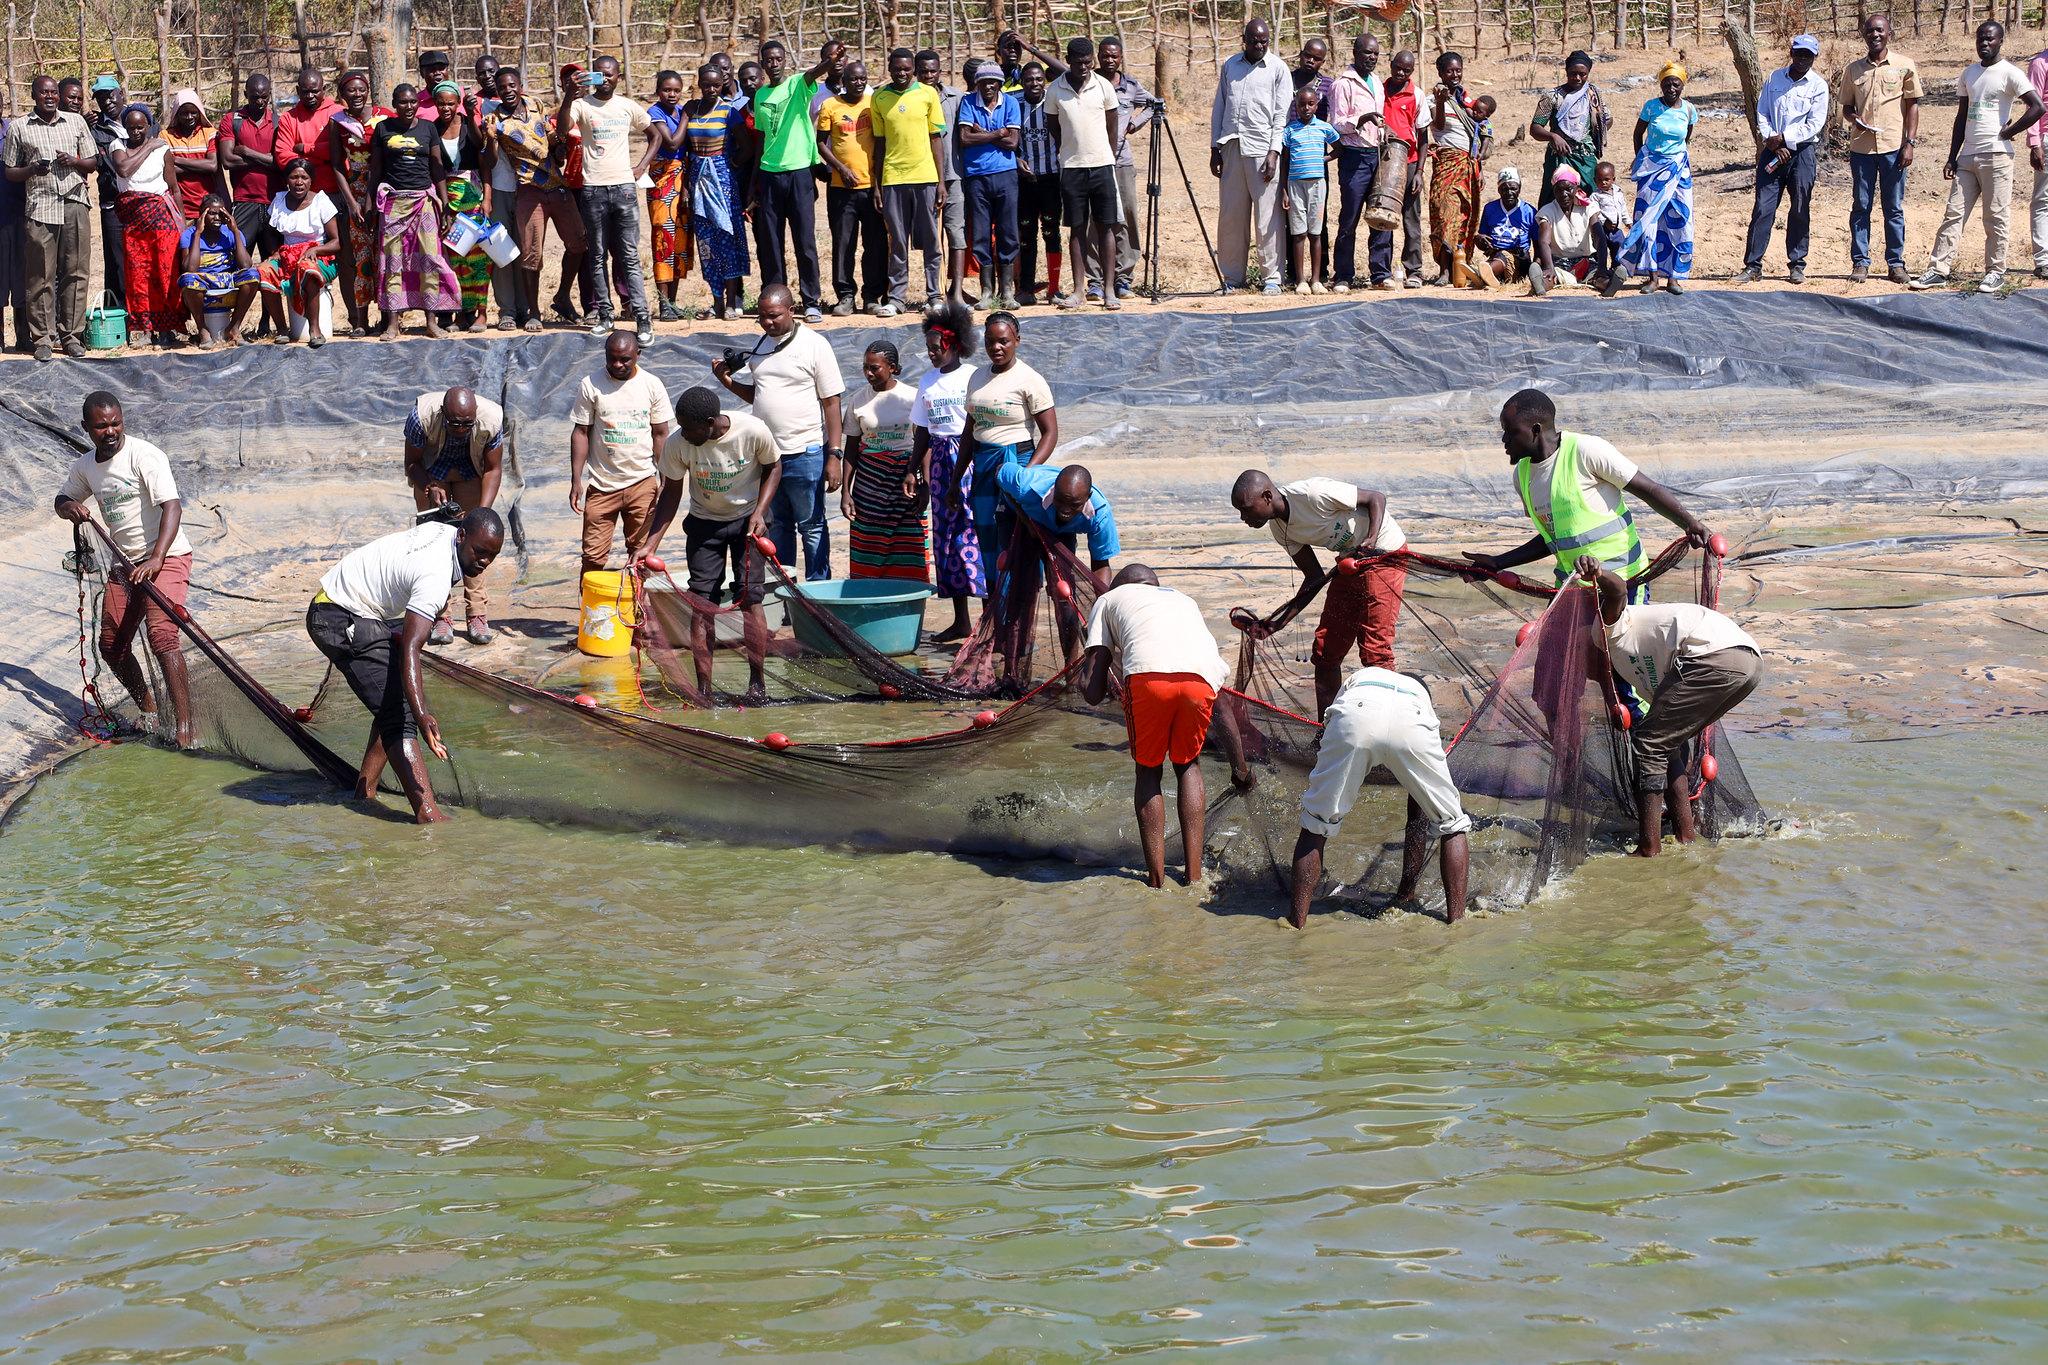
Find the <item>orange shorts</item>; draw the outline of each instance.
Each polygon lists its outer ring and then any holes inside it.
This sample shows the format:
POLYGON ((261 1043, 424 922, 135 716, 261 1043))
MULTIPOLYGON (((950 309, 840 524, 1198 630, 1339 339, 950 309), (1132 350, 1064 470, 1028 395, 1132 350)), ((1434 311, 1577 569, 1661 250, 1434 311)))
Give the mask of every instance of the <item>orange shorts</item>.
POLYGON ((1125 681, 1125 711, 1134 760, 1141 767, 1159 767, 1169 760, 1177 766, 1195 762, 1205 745, 1216 693, 1205 678, 1195 673, 1142 673, 1128 676, 1125 681))

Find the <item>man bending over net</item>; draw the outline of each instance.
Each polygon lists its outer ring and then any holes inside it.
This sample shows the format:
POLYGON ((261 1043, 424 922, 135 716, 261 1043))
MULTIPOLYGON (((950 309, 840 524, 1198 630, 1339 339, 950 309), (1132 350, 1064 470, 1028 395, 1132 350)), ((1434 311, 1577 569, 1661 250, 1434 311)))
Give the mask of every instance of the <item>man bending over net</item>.
MULTIPOLYGON (((1640 842, 1635 856, 1655 857, 1660 851, 1664 813, 1670 811, 1676 837, 1682 845, 1696 838, 1687 757, 1689 743, 1753 692, 1761 679, 1760 652, 1754 641, 1731 618, 1698 604, 1630 605, 1623 581, 1589 554, 1579 558, 1576 569, 1584 581, 1597 587, 1608 653, 1615 670, 1651 701, 1648 717, 1630 732, 1635 758, 1640 842)), ((1711 755, 1701 756, 1703 770, 1711 755)))
MULTIPOLYGON (((1114 513, 1108 498, 1095 489, 1089 469, 1076 463, 1056 470, 1049 465, 1008 465, 997 472, 998 524, 1006 558, 998 590, 991 597, 1003 614, 998 619, 1000 636, 1014 636, 1028 628, 1028 615, 1021 604, 1034 600, 1042 556, 1036 543, 1012 533, 1013 517, 1022 516, 1047 538, 1074 552, 1084 534, 1087 540, 1089 568, 1099 584, 1107 575, 1120 544, 1114 513)), ((1056 616, 1066 664, 1077 663, 1081 652, 1080 635, 1063 611, 1056 616)), ((1008 683, 1022 683, 1014 674, 1025 650, 1014 640, 1003 648, 1008 683)))
POLYGON ((1444 753, 1439 722, 1427 690, 1413 677, 1369 666, 1353 673, 1324 715, 1316 762, 1301 802, 1301 831, 1294 850, 1291 924, 1303 928, 1321 876, 1326 839, 1342 825, 1367 777, 1376 767, 1385 766, 1408 793, 1402 873, 1395 895, 1398 903, 1415 897, 1430 833, 1440 837, 1439 861, 1446 894, 1446 922, 1455 923, 1464 915, 1467 889, 1469 817, 1465 814, 1444 753))
POLYGON ((394 768, 419 824, 443 821, 416 741, 421 735, 438 758, 448 757, 435 721, 425 705, 420 653, 456 582, 484 573, 501 550, 505 528, 497 513, 485 507, 464 512, 454 504, 444 504, 438 519, 380 538, 350 553, 323 577, 306 615, 307 633, 373 717, 373 729, 360 766, 356 796, 374 801, 386 762, 394 768))
MULTIPOLYGON (((1205 835, 1206 792, 1198 761, 1208 736, 1215 699, 1229 676, 1215 641, 1193 599, 1161 585, 1153 569, 1133 563, 1119 572, 1110 591, 1098 598, 1089 623, 1079 681, 1081 694, 1092 706, 1108 694, 1113 664, 1123 672, 1126 725, 1136 769, 1134 799, 1150 887, 1164 886, 1164 805, 1161 782, 1164 763, 1173 762, 1187 882, 1199 881, 1205 835)), ((1225 711, 1223 732, 1235 786, 1247 789, 1253 781, 1233 718, 1225 711)))
POLYGON ((1265 471, 1246 470, 1236 479, 1231 503, 1250 528, 1270 527, 1272 536, 1300 568, 1304 579, 1298 593, 1258 626, 1268 636, 1290 622, 1328 581, 1328 592, 1312 648, 1318 716, 1329 707, 1337 693, 1345 656, 1355 645, 1361 665, 1389 669, 1395 664, 1393 648, 1406 578, 1404 561, 1375 559, 1404 549, 1407 543, 1399 525, 1387 514, 1384 494, 1328 478, 1313 478, 1276 486, 1265 471), (1331 572, 1323 570, 1315 550, 1330 550, 1337 558, 1331 572))
POLYGON ((684 521, 689 593, 708 601, 691 612, 692 646, 700 691, 712 697, 713 607, 725 600, 726 584, 743 609, 750 686, 743 704, 756 705, 765 699, 763 660, 767 632, 762 607, 765 583, 763 557, 754 542, 763 535, 782 474, 781 454, 767 424, 750 413, 722 413, 716 393, 702 386, 686 390, 675 405, 677 430, 666 438, 658 465, 661 483, 648 542, 633 558, 637 568, 656 553, 688 487, 689 511, 684 521))

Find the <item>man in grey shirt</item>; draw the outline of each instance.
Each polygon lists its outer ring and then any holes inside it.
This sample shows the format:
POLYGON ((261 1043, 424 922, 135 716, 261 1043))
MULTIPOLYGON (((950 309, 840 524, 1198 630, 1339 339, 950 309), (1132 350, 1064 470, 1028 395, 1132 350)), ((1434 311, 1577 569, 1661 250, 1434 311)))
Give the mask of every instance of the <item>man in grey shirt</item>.
POLYGON ((1271 52, 1271 29, 1264 19, 1254 19, 1243 29, 1243 50, 1223 63, 1212 108, 1210 171, 1220 182, 1217 252, 1226 284, 1235 287, 1245 285, 1250 241, 1257 238, 1264 294, 1279 294, 1281 287, 1281 149, 1295 88, 1287 65, 1271 52))
MULTIPOLYGON (((1129 296, 1140 253, 1138 226, 1143 208, 1136 172, 1132 139, 1146 131, 1154 119, 1156 102, 1148 91, 1126 71, 1124 47, 1119 37, 1105 37, 1098 46, 1098 69, 1116 91, 1120 110, 1116 152, 1115 172, 1122 215, 1116 231, 1118 245, 1114 285, 1119 296, 1129 296)), ((1109 272, 1097 266, 1089 274, 1098 279, 1109 278, 1109 272)))

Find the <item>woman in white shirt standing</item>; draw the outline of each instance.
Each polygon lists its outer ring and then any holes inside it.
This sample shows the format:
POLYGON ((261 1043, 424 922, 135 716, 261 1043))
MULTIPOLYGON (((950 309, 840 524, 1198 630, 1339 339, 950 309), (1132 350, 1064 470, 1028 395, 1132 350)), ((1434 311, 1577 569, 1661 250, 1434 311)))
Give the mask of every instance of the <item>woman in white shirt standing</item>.
MULTIPOLYGON (((1596 588, 1612 666, 1650 701, 1649 716, 1630 732, 1637 765, 1636 789, 1640 840, 1635 856, 1654 857, 1660 852, 1663 818, 1668 808, 1679 843, 1692 843, 1696 833, 1689 789, 1689 743, 1755 691, 1763 673, 1757 643, 1728 617, 1698 604, 1628 605, 1624 583, 1589 554, 1576 561, 1579 578, 1596 588)), ((1712 781, 1717 767, 1710 752, 1699 760, 1702 778, 1712 781)))
POLYGON ((113 207, 122 226, 122 245, 126 263, 126 306, 131 337, 138 341, 145 334, 160 348, 176 345, 184 325, 184 310, 177 282, 180 266, 179 243, 185 224, 178 197, 178 173, 168 145, 152 126, 148 109, 137 103, 124 110, 121 121, 128 140, 109 149, 117 194, 113 207))
POLYGON ((971 312, 961 303, 947 302, 927 312, 923 331, 932 368, 921 378, 911 412, 914 446, 914 468, 906 477, 905 493, 930 497, 938 594, 952 598, 954 617, 952 625, 933 638, 936 644, 964 639, 970 632, 968 598, 985 598, 987 589, 983 550, 977 538, 967 495, 972 475, 972 462, 962 458, 961 440, 967 425, 967 392, 974 371, 963 362, 973 355, 976 343, 971 312))
POLYGON ((845 458, 847 473, 841 492, 841 510, 849 524, 849 577, 895 579, 924 583, 930 581, 925 499, 915 477, 915 443, 911 421, 914 393, 899 380, 901 361, 895 344, 878 340, 867 347, 861 368, 870 388, 853 405, 845 458))
POLYGON ((309 346, 317 348, 325 343, 318 302, 336 274, 340 240, 337 208, 324 192, 312 190, 312 164, 304 158, 293 158, 284 169, 286 188, 272 198, 269 221, 282 240, 278 252, 259 266, 259 278, 275 344, 285 344, 291 339, 284 314, 284 290, 289 286, 291 310, 307 320, 309 346))

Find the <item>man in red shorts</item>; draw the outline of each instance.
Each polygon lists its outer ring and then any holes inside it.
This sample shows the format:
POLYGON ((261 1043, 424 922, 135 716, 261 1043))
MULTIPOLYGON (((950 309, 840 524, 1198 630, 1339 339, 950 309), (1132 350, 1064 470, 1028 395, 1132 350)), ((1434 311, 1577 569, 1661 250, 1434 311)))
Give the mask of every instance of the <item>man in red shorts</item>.
POLYGON ((1329 588, 1312 650, 1319 720, 1338 692, 1346 656, 1355 646, 1361 666, 1393 669, 1394 641, 1407 573, 1404 560, 1381 558, 1406 548, 1405 535, 1386 511, 1385 494, 1333 479, 1311 478, 1277 486, 1264 471, 1246 470, 1233 485, 1232 503, 1248 527, 1270 527, 1274 540, 1287 550, 1304 575, 1301 590, 1260 625, 1269 634, 1291 621, 1329 579, 1329 588), (1315 550, 1330 550, 1337 558, 1333 575, 1321 566, 1315 550))
POLYGON ((157 659, 170 697, 177 744, 186 748, 193 740, 188 678, 177 622, 136 586, 149 583, 173 606, 183 608, 190 578, 193 553, 181 529, 181 502, 166 453, 153 445, 125 433, 121 403, 112 393, 96 390, 83 400, 82 425, 94 447, 75 461, 54 504, 57 516, 79 524, 90 518, 85 499, 96 501, 113 543, 133 568, 109 572, 103 601, 99 653, 139 706, 147 728, 154 729, 158 703, 131 648, 146 620, 148 646, 157 659))
MULTIPOLYGON (((1079 676, 1080 693, 1092 705, 1108 694, 1112 664, 1123 673, 1126 722, 1136 769, 1134 799, 1150 887, 1164 886, 1165 841, 1162 769, 1169 760, 1175 768, 1179 814, 1188 884, 1200 880, 1205 834, 1206 793, 1198 762, 1208 735, 1215 699, 1229 677, 1223 659, 1195 601, 1161 585, 1151 568, 1133 563, 1118 573, 1110 591, 1099 596, 1090 620, 1079 676)), ((1249 787, 1253 781, 1233 719, 1226 710, 1222 732, 1236 786, 1249 787)))

